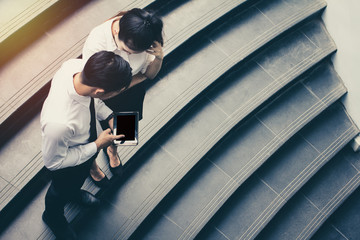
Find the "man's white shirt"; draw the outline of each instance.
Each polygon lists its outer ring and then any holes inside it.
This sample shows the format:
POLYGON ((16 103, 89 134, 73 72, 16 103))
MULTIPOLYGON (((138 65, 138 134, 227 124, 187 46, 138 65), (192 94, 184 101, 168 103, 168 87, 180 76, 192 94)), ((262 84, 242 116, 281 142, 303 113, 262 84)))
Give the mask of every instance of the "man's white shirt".
MULTIPOLYGON (((90 121, 91 117, 89 107, 91 98, 87 96, 81 96, 75 90, 73 80, 74 75, 82 71, 86 61, 79 59, 72 59, 65 62, 53 77, 49 94, 44 103, 41 114, 42 146, 43 159, 46 167, 51 170, 55 170, 78 165, 83 163, 91 158, 97 152, 97 148, 95 142, 88 142, 90 135, 90 121)), ((100 100, 95 98, 95 103, 96 119, 100 121, 104 120, 113 112, 100 100)), ((97 126, 100 124, 97 121, 97 126)))

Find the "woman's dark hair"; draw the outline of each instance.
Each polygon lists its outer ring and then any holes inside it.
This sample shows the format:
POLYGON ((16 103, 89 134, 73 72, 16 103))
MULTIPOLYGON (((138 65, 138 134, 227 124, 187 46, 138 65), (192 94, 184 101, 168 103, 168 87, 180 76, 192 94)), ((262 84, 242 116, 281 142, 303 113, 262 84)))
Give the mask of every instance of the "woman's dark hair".
POLYGON ((108 92, 120 90, 129 86, 132 79, 131 68, 128 62, 124 60, 121 56, 115 54, 115 53, 107 51, 101 51, 94 54, 88 59, 82 72, 82 83, 89 86, 101 88, 106 92, 108 92))
POLYGON ((120 40, 124 42, 131 50, 138 51, 144 51, 152 45, 154 41, 158 41, 163 46, 163 39, 162 34, 163 24, 162 20, 151 11, 147 11, 139 8, 134 8, 123 15, 120 20, 119 23, 120 28, 118 36, 120 40))

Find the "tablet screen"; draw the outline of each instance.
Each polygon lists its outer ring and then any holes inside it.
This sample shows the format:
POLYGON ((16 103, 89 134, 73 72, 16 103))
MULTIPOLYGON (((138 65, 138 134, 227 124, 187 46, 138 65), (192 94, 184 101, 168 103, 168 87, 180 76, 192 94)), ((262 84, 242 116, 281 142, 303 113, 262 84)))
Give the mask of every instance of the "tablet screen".
POLYGON ((136 116, 134 115, 117 115, 116 124, 117 132, 115 133, 119 135, 124 133, 125 137, 120 139, 120 140, 127 141, 135 140, 136 122, 136 116))

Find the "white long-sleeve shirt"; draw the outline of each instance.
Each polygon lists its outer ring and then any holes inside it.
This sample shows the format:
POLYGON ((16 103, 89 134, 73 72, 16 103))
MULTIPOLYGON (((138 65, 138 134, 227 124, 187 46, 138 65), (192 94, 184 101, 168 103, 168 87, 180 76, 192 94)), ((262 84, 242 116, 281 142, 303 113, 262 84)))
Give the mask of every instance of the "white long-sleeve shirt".
MULTIPOLYGON (((42 146, 42 151, 44 163, 48 169, 53 170, 79 165, 91 158, 97 152, 97 148, 95 142, 88 142, 90 134, 90 121, 91 117, 89 107, 91 98, 87 96, 81 96, 75 90, 73 82, 73 76, 83 70, 85 61, 81 59, 73 59, 65 62, 53 77, 49 94, 44 103, 41 114, 42 146)), ((100 100, 95 98, 95 110, 97 120, 104 120, 113 112, 100 100)))
POLYGON ((111 28, 113 22, 116 18, 113 18, 99 25, 92 30, 89 35, 84 45, 82 52, 82 57, 85 61, 89 58, 95 53, 103 50, 110 51, 114 52, 115 54, 119 55, 125 59, 129 63, 132 70, 132 76, 140 72, 144 74, 146 71, 149 64, 153 61, 155 57, 151 55, 144 51, 140 53, 134 54, 129 54, 124 51, 120 51, 117 47, 115 41, 113 37, 111 28))

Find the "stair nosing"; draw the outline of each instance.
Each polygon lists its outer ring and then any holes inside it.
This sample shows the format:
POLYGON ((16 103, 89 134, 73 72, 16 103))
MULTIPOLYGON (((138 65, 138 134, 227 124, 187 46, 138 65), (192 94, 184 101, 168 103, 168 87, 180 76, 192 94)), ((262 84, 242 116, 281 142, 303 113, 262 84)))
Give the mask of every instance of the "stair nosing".
MULTIPOLYGON (((252 52, 262 46, 270 40, 268 39, 272 39, 276 36, 280 35, 284 30, 280 30, 276 34, 272 34, 265 39, 260 42, 259 45, 251 43, 238 50, 231 55, 227 58, 221 63, 215 68, 203 75, 198 81, 192 85, 197 85, 191 89, 194 93, 189 93, 189 90, 183 91, 187 94, 192 94, 192 98, 197 95, 201 93, 202 91, 219 77, 233 66, 242 60, 246 57, 252 52), (227 70, 219 73, 215 72, 218 68, 221 69, 220 64, 227 65, 229 66, 227 70), (214 79, 210 78, 215 75, 214 79), (252 46, 248 48, 247 46, 252 46)), ((171 118, 185 106, 190 102, 189 97, 185 98, 181 93, 178 98, 174 99, 169 105, 164 108, 158 116, 151 120, 148 124, 143 126, 142 129, 143 129, 140 133, 142 137, 142 142, 137 146, 133 148, 129 149, 120 150, 119 154, 124 158, 125 162, 131 158, 140 148, 144 144, 153 136, 155 132, 159 131, 171 118), (152 123, 158 119, 162 124, 160 127, 156 126, 156 128, 147 127, 152 123), (147 137, 147 131, 151 132, 150 133, 150 137, 147 137), (161 113, 165 113, 162 116, 161 113), (177 111, 177 109, 181 109, 177 111)), ((335 44, 328 47, 333 51, 337 50, 335 44)), ((278 29, 278 27, 274 27, 267 31, 270 32, 274 29, 278 29)), ((313 65, 313 63, 305 61, 310 65, 313 65)), ((317 56, 314 54, 315 58, 317 56)))
POLYGON ((19 22, 23 21, 34 15, 34 13, 40 14, 50 7, 55 4, 59 0, 41 0, 44 2, 42 3, 38 1, 30 6, 26 9, 0 27, 0 42, 3 42, 6 38, 7 37, 14 33, 15 32, 11 30, 14 29, 18 29, 25 24, 19 24, 19 22), (40 8, 36 8, 37 6, 39 4, 40 8), (35 12, 34 10, 35 7, 35 12), (18 26, 21 25, 20 27, 18 26))
POLYGON ((311 162, 316 162, 317 166, 312 166, 308 165, 302 172, 307 170, 311 172, 307 176, 303 175, 299 177, 299 175, 291 181, 291 183, 295 181, 299 184, 289 187, 290 184, 283 190, 279 193, 279 197, 274 199, 274 205, 270 204, 258 217, 257 220, 261 219, 261 221, 256 221, 246 230, 240 238, 241 239, 255 238, 260 231, 265 227, 263 223, 268 223, 273 217, 288 200, 305 184, 300 178, 307 180, 312 176, 328 161, 357 134, 359 132, 353 127, 355 126, 351 126, 339 137, 317 157, 311 162), (327 149, 331 149, 331 152, 324 153, 327 149), (271 212, 265 210, 271 208, 271 212), (280 197, 281 201, 279 199, 280 197))
MULTIPOLYGON (((176 172, 180 175, 179 179, 183 178, 180 176, 187 172, 187 171, 191 169, 194 164, 191 160, 198 158, 199 154, 201 156, 205 154, 203 149, 202 148, 201 152, 196 152, 196 150, 195 150, 188 154, 182 162, 184 162, 185 163, 181 165, 181 170, 180 168, 176 169, 176 172)), ((139 222, 138 218, 144 216, 145 212, 148 212, 151 207, 152 202, 155 202, 155 198, 156 199, 162 198, 158 196, 154 196, 151 203, 150 202, 150 201, 146 203, 144 207, 141 207, 141 209, 137 209, 130 217, 130 219, 134 220, 133 223, 136 224, 139 222)), ((125 223, 121 226, 126 226, 124 230, 120 228, 115 236, 117 237, 115 238, 128 238, 133 233, 128 233, 128 231, 134 231, 131 226, 128 225, 132 223, 125 223)), ((170 184, 174 183, 178 182, 178 180, 175 180, 176 174, 172 172, 172 174, 167 175, 173 177, 173 179, 167 180, 166 184, 167 183, 165 187, 168 188, 170 184)), ((214 141, 214 135, 210 135, 213 137, 208 141, 214 141)), ((334 45, 330 47, 326 48, 327 49, 334 49, 334 45)), ((313 65, 316 63, 312 61, 313 62, 309 65, 313 65)), ((223 129, 225 128, 217 127, 223 131, 223 129)), ((206 143, 208 144, 202 144, 208 146, 211 144, 206 143)), ((327 53, 329 54, 323 54, 326 56, 331 53, 327 53)), ((160 192, 160 189, 157 191, 160 192)), ((321 52, 323 51, 318 51, 321 52)))
MULTIPOLYGON (((345 89, 339 80, 339 86, 332 91, 327 95, 320 99, 310 108, 303 113, 297 118, 286 128, 274 136, 273 140, 272 140, 265 146, 246 164, 231 179, 240 185, 264 162, 265 162, 267 158, 279 148, 280 148, 282 144, 292 136, 308 122, 312 120, 330 104, 334 102, 338 99, 345 93, 345 89), (327 98, 334 90, 336 93, 336 90, 342 90, 339 94, 329 99, 327 98), (322 99, 328 99, 326 102, 322 99)), ((210 219, 221 206, 219 205, 214 207, 209 210, 204 207, 197 217, 192 221, 186 229, 189 231, 184 231, 180 239, 192 238, 196 236, 200 231, 203 226, 196 225, 198 221, 202 221, 202 223, 210 219), (201 216, 199 215, 204 214, 201 216)), ((299 81, 302 82, 310 76, 307 76, 303 79, 299 81)), ((211 200, 216 202, 219 200, 214 198, 211 200)), ((230 190, 233 192, 238 188, 235 188, 230 190)), ((219 199, 224 197, 219 195, 219 199)), ((225 204, 224 200, 221 204, 225 204)), ((210 201, 208 204, 210 205, 210 201)))
POLYGON ((325 222, 332 213, 339 207, 340 207, 341 203, 350 196, 350 195, 356 188, 360 186, 360 173, 358 172, 341 190, 337 192, 337 193, 319 212, 303 230, 298 236, 297 239, 307 239, 311 238, 316 231, 320 226, 321 224, 325 222))

